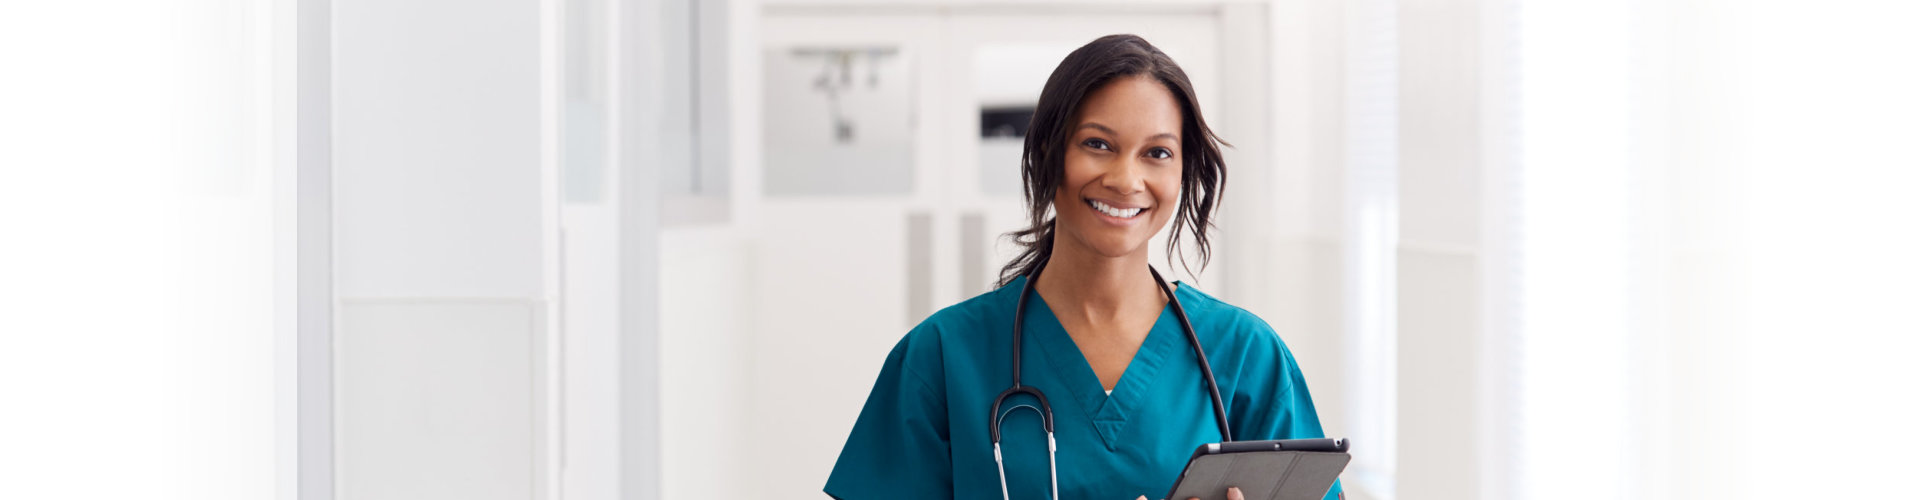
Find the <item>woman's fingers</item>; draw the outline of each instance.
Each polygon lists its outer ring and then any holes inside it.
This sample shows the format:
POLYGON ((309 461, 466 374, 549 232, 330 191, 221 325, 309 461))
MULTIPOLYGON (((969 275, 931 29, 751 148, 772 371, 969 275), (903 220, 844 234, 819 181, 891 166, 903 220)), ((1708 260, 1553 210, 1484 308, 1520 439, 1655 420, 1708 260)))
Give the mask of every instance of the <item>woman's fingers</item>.
MULTIPOLYGON (((1243 493, 1236 487, 1230 487, 1227 491, 1227 500, 1245 500, 1243 493)), ((1187 500, 1201 500, 1197 497, 1191 497, 1187 500)), ((1142 499, 1145 499, 1143 495, 1142 499)))

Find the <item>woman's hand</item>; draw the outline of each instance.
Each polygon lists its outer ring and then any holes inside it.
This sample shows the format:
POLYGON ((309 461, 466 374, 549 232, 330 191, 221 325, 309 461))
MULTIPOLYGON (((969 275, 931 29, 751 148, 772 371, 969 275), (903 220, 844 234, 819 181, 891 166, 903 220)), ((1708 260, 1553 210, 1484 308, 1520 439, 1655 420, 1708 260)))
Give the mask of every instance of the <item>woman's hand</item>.
MULTIPOLYGON (((1244 496, 1237 487, 1229 487, 1227 491, 1227 500, 1245 500, 1244 496)), ((1149 500, 1144 495, 1137 498, 1136 500, 1149 500)), ((1188 498, 1188 500, 1199 500, 1198 497, 1188 498)))

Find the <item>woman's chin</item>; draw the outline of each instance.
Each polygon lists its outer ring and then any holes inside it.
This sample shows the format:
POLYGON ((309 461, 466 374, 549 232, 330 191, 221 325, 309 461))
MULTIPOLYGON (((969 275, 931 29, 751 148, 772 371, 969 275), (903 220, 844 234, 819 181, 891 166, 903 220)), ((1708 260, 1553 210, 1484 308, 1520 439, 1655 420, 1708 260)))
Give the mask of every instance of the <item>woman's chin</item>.
POLYGON ((1077 251, 1085 253, 1092 257, 1119 258, 1131 256, 1135 254, 1146 255, 1153 234, 1133 228, 1129 230, 1121 228, 1080 226, 1078 231, 1064 227, 1061 237, 1070 239, 1076 243, 1077 251))
POLYGON ((1136 254, 1145 255, 1148 250, 1147 246, 1148 240, 1144 239, 1133 241, 1125 239, 1116 238, 1109 240, 1100 240, 1090 241, 1088 247, 1096 255, 1108 258, 1122 258, 1136 254))

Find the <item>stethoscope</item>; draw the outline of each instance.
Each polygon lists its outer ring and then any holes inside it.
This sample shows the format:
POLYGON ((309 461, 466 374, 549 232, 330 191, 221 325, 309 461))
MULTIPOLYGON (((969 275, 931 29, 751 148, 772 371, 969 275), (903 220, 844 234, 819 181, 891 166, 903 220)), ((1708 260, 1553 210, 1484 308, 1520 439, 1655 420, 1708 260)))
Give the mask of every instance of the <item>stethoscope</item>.
MULTIPOLYGON (((1012 334, 1012 386, 998 395, 994 401, 990 431, 1004 499, 1010 500, 1000 444, 1001 438, 1000 425, 1005 416, 1001 412, 1002 405, 1009 396, 1022 393, 1029 394, 1038 400, 1040 407, 1036 409, 1030 405, 1018 405, 1010 409, 1008 413, 1021 408, 1031 409, 1041 414, 1048 441, 1049 467, 1052 485, 1052 498, 1058 500, 1058 479, 1055 458, 1057 447, 1054 435, 1054 423, 1052 411, 1047 399, 1037 387, 1021 385, 1022 330, 1026 305, 1032 293, 1035 281, 1045 265, 1044 261, 1028 275, 1016 306, 1012 334)), ((1200 369, 1206 381, 1217 422, 1223 442, 1232 440, 1226 413, 1217 384, 1198 338, 1173 290, 1150 265, 1149 270, 1155 281, 1169 300, 1168 304, 1179 322, 1196 355, 1200 369)))

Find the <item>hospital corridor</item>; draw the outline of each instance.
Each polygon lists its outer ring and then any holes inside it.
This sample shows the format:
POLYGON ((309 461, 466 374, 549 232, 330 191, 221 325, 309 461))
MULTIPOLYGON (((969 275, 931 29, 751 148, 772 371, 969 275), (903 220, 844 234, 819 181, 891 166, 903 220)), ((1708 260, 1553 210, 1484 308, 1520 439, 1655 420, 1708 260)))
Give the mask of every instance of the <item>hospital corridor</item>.
POLYGON ((0 436, 0 499, 549 500, 972 498, 1233 498, 1394 500, 1915 498, 1902 479, 1920 468, 1920 67, 1920 7, 1898 2, 1681 0, 115 0, 0 3, 0 436))

